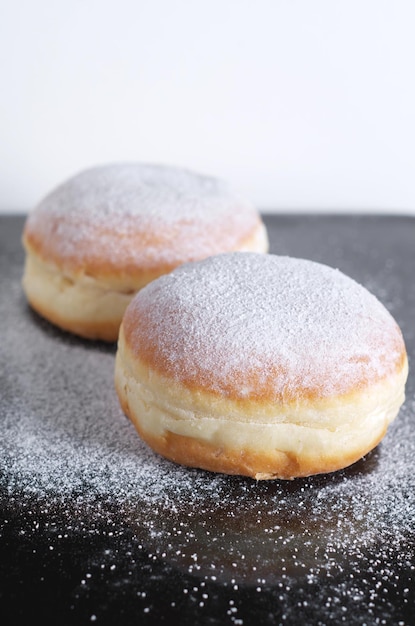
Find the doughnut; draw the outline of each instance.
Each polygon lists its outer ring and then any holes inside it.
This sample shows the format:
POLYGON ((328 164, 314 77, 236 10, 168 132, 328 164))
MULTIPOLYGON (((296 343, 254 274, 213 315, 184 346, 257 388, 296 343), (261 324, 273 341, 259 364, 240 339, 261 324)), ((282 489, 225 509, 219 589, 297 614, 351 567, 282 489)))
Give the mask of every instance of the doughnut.
POLYGON ((50 192, 27 217, 21 238, 26 255, 22 284, 27 300, 34 310, 56 326, 85 338, 116 342, 124 310, 134 295, 149 282, 186 262, 195 261, 220 253, 234 251, 253 251, 263 253, 268 251, 268 234, 260 215, 250 202, 236 194, 224 181, 180 168, 165 165, 137 163, 114 163, 83 170, 50 192))
POLYGON ((220 253, 204 260, 185 264, 148 285, 136 295, 126 309, 120 330, 115 359, 114 382, 120 406, 145 442, 158 454, 178 464, 219 473, 247 476, 257 480, 290 479, 335 471, 353 464, 379 444, 404 401, 408 366, 406 349, 401 329, 385 306, 362 285, 337 269, 306 259, 251 252, 220 253))

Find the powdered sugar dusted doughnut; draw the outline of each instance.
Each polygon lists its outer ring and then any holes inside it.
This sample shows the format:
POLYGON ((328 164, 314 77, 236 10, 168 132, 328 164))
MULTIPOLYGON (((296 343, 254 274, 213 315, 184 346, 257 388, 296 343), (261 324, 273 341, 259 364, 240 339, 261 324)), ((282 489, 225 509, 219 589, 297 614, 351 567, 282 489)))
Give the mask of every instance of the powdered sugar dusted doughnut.
POLYGON ((185 262, 197 260, 222 252, 238 250, 268 251, 268 242, 266 230, 258 212, 249 202, 238 196, 221 180, 174 167, 133 163, 103 165, 83 171, 55 189, 29 215, 24 228, 23 241, 27 253, 23 285, 30 304, 42 315, 62 328, 86 337, 116 340, 123 313, 132 296, 148 282, 185 262))
POLYGON ((219 255, 200 262, 187 264, 147 286, 133 299, 126 311, 120 331, 115 370, 115 384, 122 407, 134 423, 141 436, 154 450, 176 462, 213 471, 251 476, 257 478, 290 478, 337 470, 355 462, 378 444, 403 403, 407 371, 407 358, 402 334, 396 322, 378 299, 362 286, 336 269, 303 259, 239 252, 219 255))

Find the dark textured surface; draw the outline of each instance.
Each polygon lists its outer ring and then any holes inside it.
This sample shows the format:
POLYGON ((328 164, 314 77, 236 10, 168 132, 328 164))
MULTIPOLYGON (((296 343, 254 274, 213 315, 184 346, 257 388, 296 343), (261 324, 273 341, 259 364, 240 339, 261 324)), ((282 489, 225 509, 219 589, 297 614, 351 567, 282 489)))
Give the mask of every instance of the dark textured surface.
POLYGON ((258 483, 237 477, 218 477, 194 470, 177 469, 149 454, 118 414, 110 383, 115 346, 80 341, 50 326, 27 308, 20 286, 24 256, 20 243, 23 217, 0 217, 0 308, 3 339, 0 348, 0 620, 2 624, 52 623, 57 624, 267 624, 415 624, 415 441, 413 360, 415 356, 415 220, 409 217, 375 216, 279 215, 266 217, 272 252, 311 259, 337 267, 369 288, 389 309, 401 327, 408 349, 410 368, 405 406, 382 444, 362 461, 339 473, 295 481, 258 483), (61 438, 69 444, 66 480, 57 478, 60 459, 45 465, 39 445, 50 439, 34 430, 33 455, 39 455, 39 474, 34 470, 32 485, 24 464, 25 457, 36 470, 26 431, 21 431, 26 456, 20 454, 16 423, 28 424, 42 415, 41 426, 56 434, 56 450, 62 455, 61 438), (130 467, 123 457, 128 453, 135 463, 147 463, 160 485, 142 486, 144 472, 133 479, 125 497, 116 492, 117 461, 120 473, 130 467), (108 475, 108 486, 95 459, 89 467, 97 482, 82 470, 83 445, 94 443, 108 475), (110 416, 104 435, 94 424, 107 412, 110 416), (75 486, 69 489, 77 468, 70 468, 71 456, 81 467, 75 486), (18 359, 12 351, 14 336, 21 338, 18 359), (88 386, 86 364, 94 369, 93 385, 88 386), (46 490, 44 474, 51 471, 50 484, 46 490), (86 420, 81 433, 79 414, 86 420))

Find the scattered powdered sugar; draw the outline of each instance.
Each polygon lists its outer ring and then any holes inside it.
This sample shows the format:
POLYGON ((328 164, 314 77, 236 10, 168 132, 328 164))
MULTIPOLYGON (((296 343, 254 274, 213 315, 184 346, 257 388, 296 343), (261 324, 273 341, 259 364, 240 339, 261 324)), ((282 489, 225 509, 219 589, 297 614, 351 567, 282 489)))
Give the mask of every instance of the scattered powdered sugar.
POLYGON ((271 389, 275 397, 292 400, 302 394, 317 392, 323 396, 338 394, 377 380, 399 369, 404 345, 401 334, 394 319, 380 301, 365 288, 339 271, 327 266, 302 259, 244 252, 236 252, 216 256, 200 262, 183 266, 153 282, 140 292, 131 303, 125 317, 126 336, 138 354, 143 354, 178 380, 190 382, 224 394, 230 390, 240 396, 261 395, 264 389, 271 389))
POLYGON ((234 193, 225 181, 176 167, 141 163, 114 163, 86 169, 60 185, 45 197, 30 214, 27 221, 27 231, 45 243, 62 264, 77 257, 79 262, 102 256, 115 264, 125 262, 141 265, 151 262, 157 264, 198 259, 210 254, 234 249, 252 234, 258 223, 259 214, 250 202, 234 193))
MULTIPOLYGON (((22 259, 17 262, 2 264, 0 312, 4 330, 0 348, 0 499, 2 508, 1 537, 11 537, 14 559, 8 575, 13 576, 23 551, 32 567, 27 589, 34 587, 47 606, 49 582, 40 581, 53 557, 58 578, 66 561, 72 577, 70 597, 62 599, 72 606, 67 623, 87 623, 82 611, 88 606, 90 622, 109 623, 109 613, 123 617, 123 623, 166 623, 166 616, 176 616, 178 623, 249 625, 260 621, 263 625, 329 624, 413 624, 415 555, 414 397, 413 378, 409 379, 407 401, 380 446, 360 462, 341 472, 292 481, 256 481, 179 467, 157 456, 138 438, 133 427, 120 410, 113 385, 115 347, 81 340, 59 331, 28 310, 21 288, 22 259)), ((357 296, 358 289, 336 272, 334 293, 344 281, 357 308, 361 301, 367 311, 367 296, 357 296)), ((377 303, 368 298, 373 319, 390 324, 377 303)), ((319 309, 318 297, 309 296, 319 309)), ((19 586, 25 574, 20 571, 19 586)))

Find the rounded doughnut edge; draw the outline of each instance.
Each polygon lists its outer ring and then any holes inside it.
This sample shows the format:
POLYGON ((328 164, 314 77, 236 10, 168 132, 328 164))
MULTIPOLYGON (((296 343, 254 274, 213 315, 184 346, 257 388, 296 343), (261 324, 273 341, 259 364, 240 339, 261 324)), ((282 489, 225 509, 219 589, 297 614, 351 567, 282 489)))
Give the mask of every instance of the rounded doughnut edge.
POLYGON ((306 399, 296 407, 297 415, 303 416, 303 422, 290 423, 290 405, 279 404, 243 402, 227 398, 218 398, 201 390, 189 389, 176 381, 169 380, 133 355, 129 349, 121 325, 115 367, 115 388, 123 411, 133 424, 140 437, 157 453, 175 463, 218 473, 246 476, 258 480, 282 479, 287 480, 337 471, 354 464, 377 446, 385 436, 389 425, 396 417, 403 402, 408 369, 407 358, 403 360, 402 369, 393 376, 378 382, 369 389, 360 390, 345 396, 321 401, 306 399), (336 415, 337 425, 331 429, 326 426, 331 414, 336 415), (322 417, 321 423, 312 423, 312 419, 320 410, 322 417))

